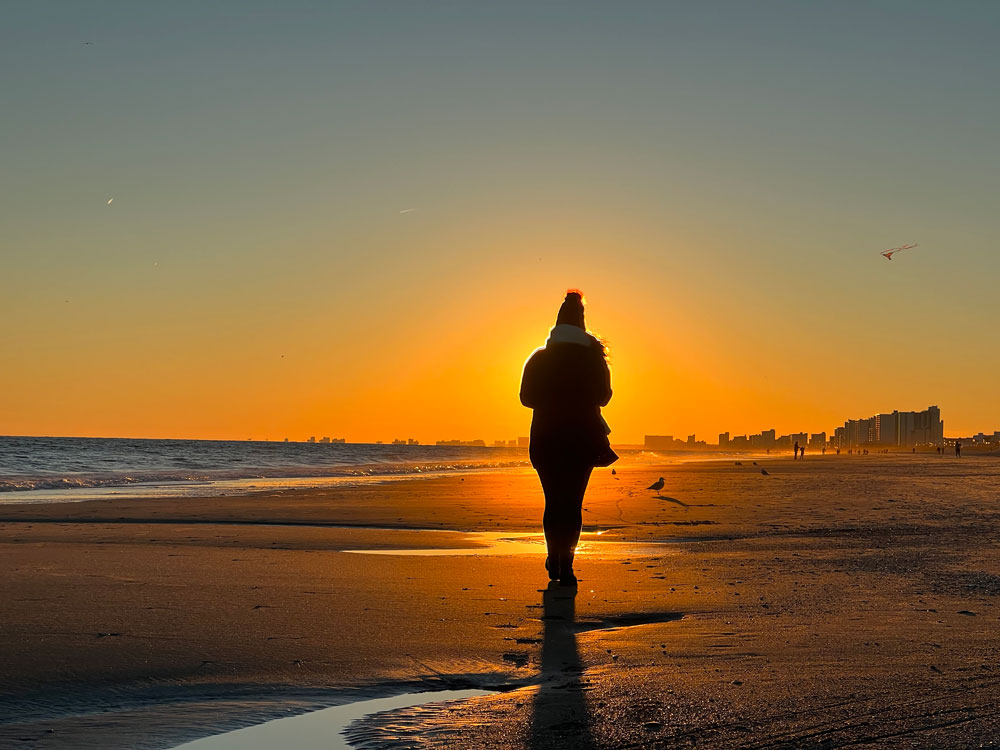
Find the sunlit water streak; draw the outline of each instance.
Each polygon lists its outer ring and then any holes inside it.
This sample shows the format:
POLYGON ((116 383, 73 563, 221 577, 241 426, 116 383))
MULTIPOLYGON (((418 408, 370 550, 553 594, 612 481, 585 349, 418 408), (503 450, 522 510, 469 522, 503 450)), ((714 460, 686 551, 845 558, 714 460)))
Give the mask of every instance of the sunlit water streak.
POLYGON ((275 748, 286 750, 348 750, 352 747, 343 736, 343 731, 353 722, 368 715, 426 704, 465 699, 490 694, 490 691, 468 689, 433 692, 411 693, 390 697, 355 702, 294 716, 267 721, 261 724, 193 741, 176 746, 176 750, 271 750, 275 748))

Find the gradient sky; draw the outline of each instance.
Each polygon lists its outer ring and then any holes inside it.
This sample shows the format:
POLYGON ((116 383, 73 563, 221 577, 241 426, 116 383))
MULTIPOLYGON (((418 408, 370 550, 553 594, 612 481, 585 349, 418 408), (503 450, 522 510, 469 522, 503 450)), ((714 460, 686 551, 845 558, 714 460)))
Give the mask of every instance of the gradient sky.
POLYGON ((948 435, 1000 428, 998 325, 1000 150, 1000 4, 987 2, 687 3, 422 2, 43 2, 7 3, 0 31, 0 207, 0 434, 294 439, 331 434, 352 440, 509 438, 526 434, 531 414, 516 401, 522 362, 546 337, 566 287, 580 287, 588 298, 588 324, 610 344, 615 396, 606 413, 616 442, 640 442, 644 433, 715 438, 718 432, 830 430, 848 417, 940 404, 948 435), (878 252, 910 241, 921 245, 886 262, 878 252))

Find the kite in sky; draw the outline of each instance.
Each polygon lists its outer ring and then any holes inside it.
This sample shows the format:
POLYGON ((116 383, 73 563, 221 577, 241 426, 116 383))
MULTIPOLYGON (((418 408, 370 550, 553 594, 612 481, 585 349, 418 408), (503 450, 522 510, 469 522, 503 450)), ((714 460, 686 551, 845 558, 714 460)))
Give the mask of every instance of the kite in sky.
POLYGON ((892 260, 892 255, 897 252, 903 250, 910 249, 918 246, 917 242, 912 244, 905 244, 902 246, 889 249, 881 252, 881 254, 888 260, 892 260))

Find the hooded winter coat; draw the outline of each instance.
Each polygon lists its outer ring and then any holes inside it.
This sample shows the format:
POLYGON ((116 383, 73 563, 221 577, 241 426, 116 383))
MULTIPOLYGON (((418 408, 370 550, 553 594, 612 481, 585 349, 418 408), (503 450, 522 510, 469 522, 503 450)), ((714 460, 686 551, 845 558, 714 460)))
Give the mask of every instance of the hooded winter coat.
POLYGON ((521 404, 533 409, 529 454, 533 466, 595 466, 609 447, 606 425, 599 410, 610 401, 612 394, 609 370, 601 344, 595 338, 591 346, 551 341, 533 353, 524 367, 520 392, 521 404))

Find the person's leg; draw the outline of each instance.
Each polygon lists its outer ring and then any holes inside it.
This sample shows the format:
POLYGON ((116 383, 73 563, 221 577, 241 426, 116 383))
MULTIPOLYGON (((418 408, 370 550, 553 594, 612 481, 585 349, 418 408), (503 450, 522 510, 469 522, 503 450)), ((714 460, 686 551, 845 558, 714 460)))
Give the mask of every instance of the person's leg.
POLYGON ((592 467, 580 466, 566 472, 566 486, 567 492, 565 510, 563 514, 564 531, 562 535, 563 551, 561 576, 573 578, 573 562, 576 548, 579 542, 582 529, 582 504, 592 471, 592 467))
POLYGON ((552 578, 572 578, 573 557, 582 531, 582 503, 593 467, 583 466, 568 466, 556 464, 536 467, 542 485, 545 501, 543 523, 548 555, 548 569, 552 578))
POLYGON ((562 505, 563 488, 565 484, 560 467, 552 465, 539 465, 535 467, 541 483, 545 500, 543 519, 543 529, 546 542, 548 556, 546 563, 550 578, 554 580, 559 578, 560 572, 559 566, 560 554, 563 544, 561 536, 562 529, 560 509, 562 505))

